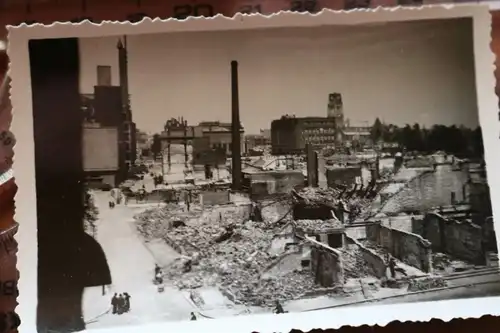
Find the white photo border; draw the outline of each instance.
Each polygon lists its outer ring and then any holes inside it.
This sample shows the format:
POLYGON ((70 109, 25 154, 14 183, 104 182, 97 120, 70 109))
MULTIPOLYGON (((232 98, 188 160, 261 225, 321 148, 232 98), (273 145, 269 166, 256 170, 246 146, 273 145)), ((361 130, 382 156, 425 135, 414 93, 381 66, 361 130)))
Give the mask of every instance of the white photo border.
MULTIPOLYGON (((411 8, 405 7, 368 9, 347 11, 334 11, 325 9, 316 14, 283 12, 266 16, 259 14, 246 15, 238 14, 231 18, 218 15, 212 18, 192 18, 182 21, 173 19, 163 20, 146 18, 137 23, 106 21, 98 25, 87 21, 78 24, 57 22, 50 25, 35 24, 30 26, 23 24, 16 27, 9 26, 8 54, 11 61, 9 73, 12 79, 11 92, 13 111, 12 131, 17 139, 14 169, 18 187, 15 219, 21 224, 16 238, 19 244, 18 263, 20 274, 17 312, 23 320, 18 332, 25 333, 36 333, 37 281, 37 226, 32 101, 28 43, 29 39, 114 36, 174 32, 240 30, 285 27, 308 27, 328 25, 344 25, 468 17, 473 18, 473 25, 476 83, 480 127, 482 127, 485 153, 495 225, 500 224, 500 205, 493 204, 500 201, 500 171, 500 157, 496 153, 500 130, 498 100, 495 94, 494 55, 490 48, 491 36, 491 16, 488 5, 466 4, 462 5, 436 5, 411 8)), ((500 297, 481 298, 415 303, 358 307, 347 307, 299 313, 239 316, 220 319, 162 323, 137 326, 90 330, 84 332, 118 332, 122 333, 179 331, 200 332, 287 332, 293 329, 299 329, 306 332, 315 328, 338 328, 342 326, 385 325, 393 321, 428 321, 435 318, 447 321, 456 318, 480 317, 484 315, 500 315, 500 297)))

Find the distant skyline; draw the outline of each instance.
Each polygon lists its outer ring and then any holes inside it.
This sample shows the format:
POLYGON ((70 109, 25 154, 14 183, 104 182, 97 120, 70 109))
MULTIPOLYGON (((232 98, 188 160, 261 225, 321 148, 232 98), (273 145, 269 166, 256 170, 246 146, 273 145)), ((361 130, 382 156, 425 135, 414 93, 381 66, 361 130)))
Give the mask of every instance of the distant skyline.
MULTIPOLYGON (((419 123, 427 128, 435 124, 477 126, 478 122, 471 24, 469 20, 436 21, 400 23, 366 27, 353 27, 223 32, 143 35, 128 37, 129 83, 133 116, 138 128, 149 133, 160 132, 168 119, 183 116, 191 126, 203 121, 230 122, 231 109, 230 80, 230 60, 239 61, 240 115, 246 134, 258 134, 261 129, 269 129, 271 121, 286 114, 298 116, 327 116, 328 93, 337 92, 342 94, 345 117, 350 119, 352 124, 364 123, 371 125, 377 117, 383 122, 401 125, 419 123)), ((118 57, 116 47, 118 37, 80 39, 81 93, 92 93, 97 80, 96 68, 99 64, 112 66, 112 84, 118 85, 118 57)))

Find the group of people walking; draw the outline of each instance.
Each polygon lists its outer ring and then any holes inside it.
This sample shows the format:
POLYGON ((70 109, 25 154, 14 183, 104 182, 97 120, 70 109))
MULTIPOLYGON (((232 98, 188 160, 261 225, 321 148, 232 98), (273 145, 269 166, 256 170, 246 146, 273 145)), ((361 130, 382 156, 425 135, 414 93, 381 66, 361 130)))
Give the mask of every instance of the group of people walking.
POLYGON ((119 294, 115 293, 112 298, 111 300, 112 310, 112 314, 116 314, 120 315, 122 314, 130 311, 130 300, 131 296, 126 292, 122 293, 124 294, 119 294))

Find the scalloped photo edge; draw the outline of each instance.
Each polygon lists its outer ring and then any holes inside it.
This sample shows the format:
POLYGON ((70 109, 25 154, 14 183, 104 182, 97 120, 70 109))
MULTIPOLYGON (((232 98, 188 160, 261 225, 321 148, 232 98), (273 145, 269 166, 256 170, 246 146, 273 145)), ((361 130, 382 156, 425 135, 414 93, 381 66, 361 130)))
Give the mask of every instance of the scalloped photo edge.
MULTIPOLYGON (((173 19, 163 20, 146 18, 137 23, 124 22, 80 23, 56 22, 50 25, 33 24, 9 27, 8 55, 11 60, 9 71, 13 112, 12 131, 16 138, 14 170, 17 187, 15 220, 19 223, 19 229, 15 237, 19 245, 18 268, 20 272, 18 306, 16 310, 22 321, 19 332, 50 332, 37 329, 37 306, 39 294, 38 268, 37 179, 35 172, 35 121, 33 116, 34 94, 30 69, 30 41, 38 41, 46 39, 114 37, 118 40, 125 36, 131 39, 138 35, 166 34, 174 36, 181 33, 215 33, 249 32, 267 33, 266 29, 299 31, 309 29, 337 27, 347 29, 363 25, 378 27, 385 24, 470 18, 472 23, 474 69, 478 116, 482 134, 495 229, 499 222, 500 206, 493 204, 500 201, 500 175, 494 171, 500 169, 500 160, 495 153, 500 131, 498 116, 498 100, 495 94, 494 55, 490 48, 491 36, 491 16, 488 5, 434 5, 415 8, 379 8, 372 10, 334 11, 325 9, 316 14, 282 12, 266 16, 258 14, 248 15, 238 14, 231 18, 218 15, 212 18, 191 18, 181 21, 173 19)), ((202 316, 195 320, 178 321, 97 328, 86 327, 85 332, 161 332, 165 331, 216 332, 287 332, 294 328, 306 331, 317 328, 325 329, 346 326, 377 325, 383 326, 393 321, 427 321, 434 318, 446 321, 456 318, 466 318, 500 314, 500 297, 490 297, 447 300, 394 304, 376 305, 377 299, 373 298, 362 302, 363 306, 336 307, 322 310, 284 313, 279 315, 267 313, 205 320, 202 316)), ((311 239, 307 234, 299 237, 309 243, 310 248, 325 248, 332 253, 339 252, 321 243, 323 238, 311 239)), ((130 313, 106 314, 131 318, 121 322, 133 322, 135 295, 132 291, 130 313)), ((118 199, 116 208, 114 202, 104 208, 108 215, 114 209, 123 209, 118 199)), ((115 290, 103 287, 102 294, 110 298, 115 290)), ((152 272, 152 284, 144 288, 155 288, 158 282, 152 272)), ((161 152, 161 168, 165 168, 165 158, 161 152)), ((170 170, 170 147, 169 149, 168 168, 170 170)), ((303 200, 299 193, 295 200, 303 200)), ((223 223, 222 214, 217 223, 223 223)), ((185 124, 183 119, 175 121, 185 124)), ((313 180, 307 179, 309 186, 313 180)))

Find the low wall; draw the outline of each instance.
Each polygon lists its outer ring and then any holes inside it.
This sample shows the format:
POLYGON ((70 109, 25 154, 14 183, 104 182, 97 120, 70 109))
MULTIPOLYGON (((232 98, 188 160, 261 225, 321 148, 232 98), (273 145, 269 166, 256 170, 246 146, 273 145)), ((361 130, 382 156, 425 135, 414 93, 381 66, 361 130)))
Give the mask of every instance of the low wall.
POLYGON ((382 278, 386 277, 387 266, 385 260, 379 255, 373 251, 365 247, 360 243, 354 239, 348 236, 346 236, 347 243, 356 245, 361 253, 362 257, 366 264, 370 269, 372 275, 378 278, 382 278))
POLYGON ((308 237, 304 238, 311 243, 311 269, 315 278, 315 283, 320 285, 323 287, 331 287, 340 284, 344 284, 344 271, 341 258, 341 253, 338 251, 327 246, 308 237))
POLYGON ((452 219, 443 217, 442 215, 435 213, 429 213, 421 220, 413 220, 412 223, 413 232, 418 234, 427 239, 431 242, 433 251, 447 253, 459 259, 465 260, 477 264, 484 264, 485 260, 485 254, 484 246, 486 242, 485 235, 489 232, 468 221, 459 221, 452 219))
POLYGON ((334 187, 340 185, 352 185, 356 183, 356 178, 362 176, 361 165, 356 167, 335 168, 327 169, 326 173, 327 183, 329 187, 334 187))
POLYGON ((201 205, 205 206, 214 205, 228 204, 230 201, 230 194, 228 190, 224 191, 204 191, 200 193, 200 201, 201 205))
POLYGON ((380 224, 374 224, 372 225, 366 225, 366 231, 367 239, 376 243, 389 251, 391 255, 405 263, 426 272, 432 272, 431 244, 428 240, 417 234, 411 233, 404 231, 389 228, 380 224))

